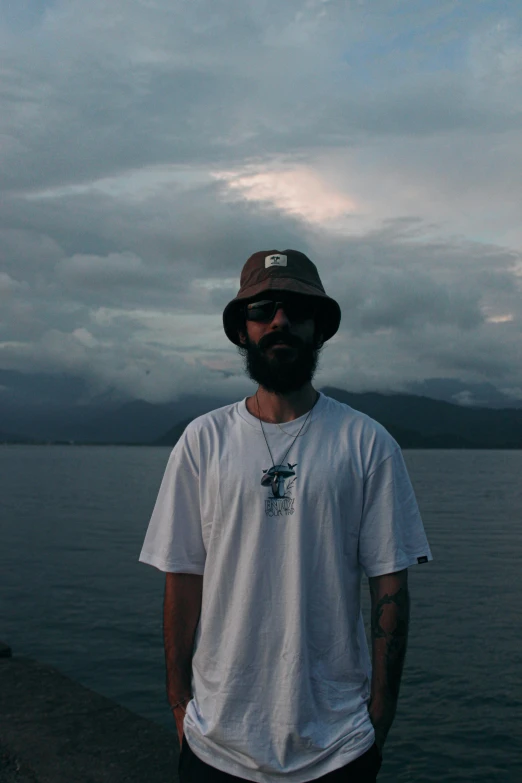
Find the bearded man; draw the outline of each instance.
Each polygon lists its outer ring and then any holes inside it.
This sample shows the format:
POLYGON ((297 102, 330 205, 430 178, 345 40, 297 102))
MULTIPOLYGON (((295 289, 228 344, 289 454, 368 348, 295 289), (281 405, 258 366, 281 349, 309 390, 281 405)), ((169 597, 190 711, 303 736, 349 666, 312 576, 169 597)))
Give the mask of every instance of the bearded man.
POLYGON ((168 700, 174 715, 181 748, 178 772, 182 783, 237 783, 238 779, 261 783, 323 781, 330 783, 368 783, 375 781, 382 762, 383 747, 395 715, 408 634, 409 616, 408 566, 433 559, 399 446, 379 423, 316 390, 312 383, 322 345, 338 331, 341 316, 338 302, 326 295, 315 264, 302 252, 273 250, 254 253, 243 266, 239 294, 223 309, 224 332, 244 356, 246 371, 258 386, 254 395, 191 421, 171 454, 139 559, 165 572, 164 629, 168 700), (362 574, 368 577, 371 600, 371 660, 365 634, 360 602, 362 574))

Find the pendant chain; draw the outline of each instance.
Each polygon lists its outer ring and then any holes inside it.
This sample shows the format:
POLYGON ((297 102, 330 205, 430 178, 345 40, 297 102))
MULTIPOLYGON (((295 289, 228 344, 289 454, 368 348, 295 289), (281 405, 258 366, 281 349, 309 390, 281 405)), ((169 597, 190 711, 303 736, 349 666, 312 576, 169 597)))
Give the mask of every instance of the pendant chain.
MULTIPOLYGON (((303 424, 296 435, 293 440, 279 464, 284 464, 284 461, 288 455, 289 452, 305 426, 319 398, 319 393, 316 399, 305 420, 303 424)), ((265 433, 261 416, 259 401, 258 397, 258 393, 256 391, 256 398, 259 418, 261 427, 264 437, 272 462, 272 467, 275 468, 275 464, 273 456, 265 433)), ((281 431, 285 432, 284 430, 281 431)))
POLYGON ((304 432, 301 433, 301 429, 299 432, 297 436, 293 436, 293 434, 289 433, 284 429, 281 426, 277 421, 276 424, 281 432, 290 437, 298 437, 302 434, 303 435, 306 433, 304 432))

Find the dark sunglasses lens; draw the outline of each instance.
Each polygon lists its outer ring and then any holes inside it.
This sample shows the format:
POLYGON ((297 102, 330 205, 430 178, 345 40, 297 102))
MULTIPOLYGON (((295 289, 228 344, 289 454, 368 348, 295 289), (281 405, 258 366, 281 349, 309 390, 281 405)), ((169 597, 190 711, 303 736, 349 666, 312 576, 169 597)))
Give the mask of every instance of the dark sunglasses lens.
POLYGON ((259 322, 272 320, 275 313, 275 302, 268 300, 256 302, 247 305, 246 312, 248 320, 255 321, 259 321, 259 322))
POLYGON ((301 322, 314 317, 314 307, 312 303, 304 301, 288 301, 283 304, 283 308, 289 320, 295 322, 301 322))
POLYGON ((275 315, 278 307, 282 307, 289 320, 296 322, 300 322, 314 317, 314 305, 310 302, 294 300, 288 300, 277 302, 270 300, 262 300, 262 301, 251 303, 246 308, 247 319, 253 321, 264 322, 271 321, 275 315))

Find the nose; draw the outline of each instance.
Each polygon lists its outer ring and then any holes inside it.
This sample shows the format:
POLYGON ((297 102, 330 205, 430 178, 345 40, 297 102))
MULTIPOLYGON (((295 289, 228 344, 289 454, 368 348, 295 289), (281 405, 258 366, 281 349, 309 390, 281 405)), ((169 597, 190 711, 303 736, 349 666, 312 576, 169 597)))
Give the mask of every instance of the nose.
POLYGON ((290 321, 283 307, 281 305, 277 310, 272 320, 271 325, 272 328, 282 328, 290 326, 290 321))

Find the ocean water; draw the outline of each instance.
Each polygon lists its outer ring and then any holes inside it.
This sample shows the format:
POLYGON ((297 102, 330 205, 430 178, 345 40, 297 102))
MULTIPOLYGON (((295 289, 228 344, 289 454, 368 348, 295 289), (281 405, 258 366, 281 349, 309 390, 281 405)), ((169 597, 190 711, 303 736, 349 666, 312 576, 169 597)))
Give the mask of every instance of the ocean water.
MULTIPOLYGON (((520 783, 522 776, 522 451, 425 451, 404 452, 435 561, 411 568, 409 573, 412 611, 409 644, 397 716, 385 747, 380 783, 493 782, 520 783)), ((174 724, 165 698, 161 616, 164 575, 137 560, 170 449, 166 448, 112 447, 57 447, 0 446, 0 638, 12 646, 14 653, 49 663, 78 681, 172 730, 174 724)), ((369 595, 364 589, 363 609, 368 617, 369 595)))

